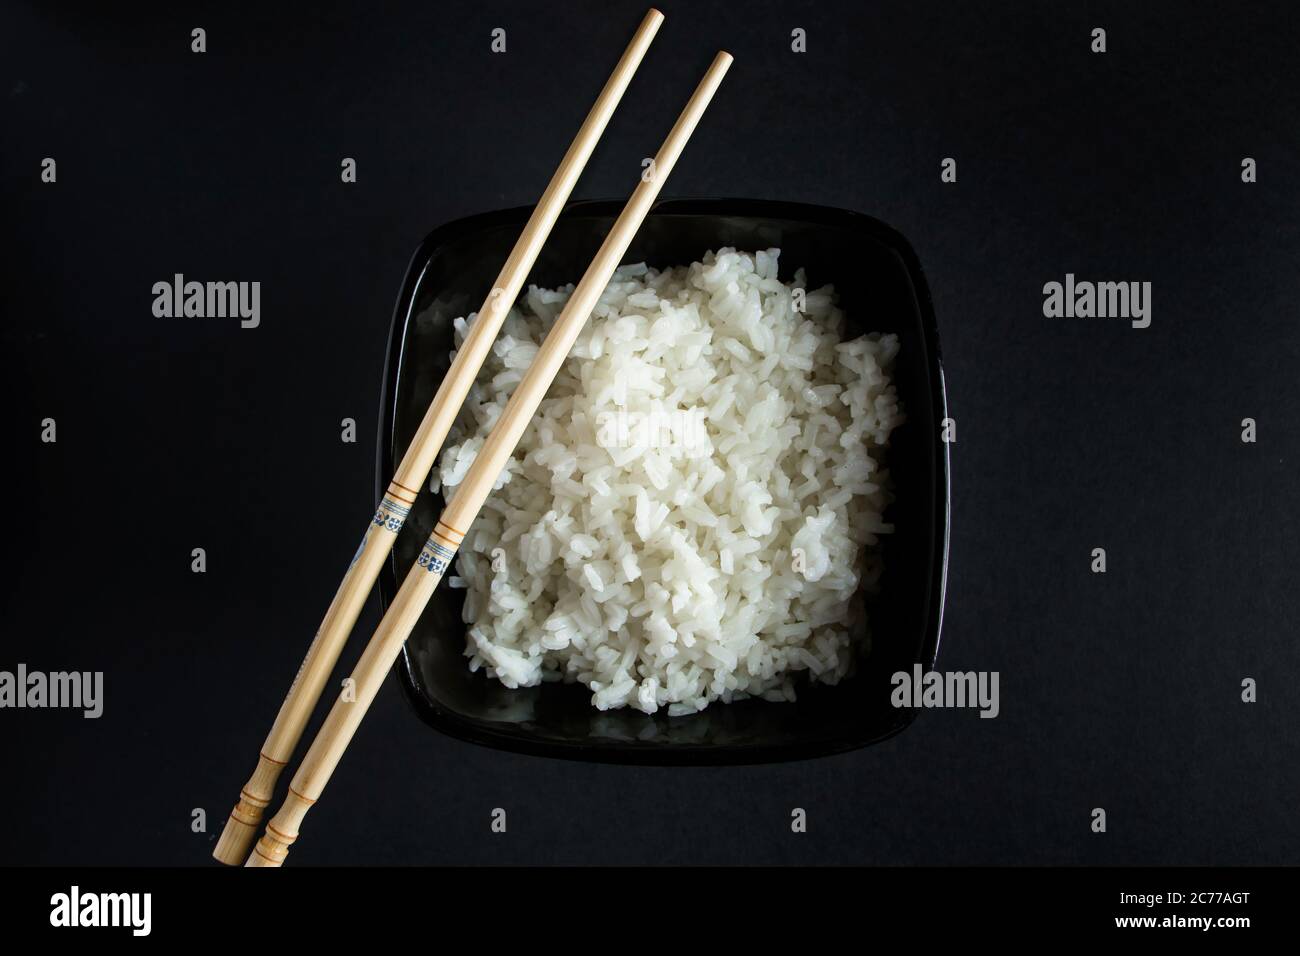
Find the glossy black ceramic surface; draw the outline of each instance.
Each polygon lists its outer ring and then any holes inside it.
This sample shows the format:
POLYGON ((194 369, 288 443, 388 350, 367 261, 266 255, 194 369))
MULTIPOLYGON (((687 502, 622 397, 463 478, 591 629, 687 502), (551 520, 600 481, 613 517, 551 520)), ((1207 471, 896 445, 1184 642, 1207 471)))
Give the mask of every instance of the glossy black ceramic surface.
MULTIPOLYGON (((915 254, 902 235, 871 217, 827 207, 742 199, 662 201, 646 220, 623 261, 663 266, 686 264, 723 245, 749 250, 779 247, 782 280, 802 266, 811 288, 833 282, 853 335, 868 331, 895 332, 902 342, 894 376, 907 420, 893 434, 887 462, 897 496, 887 513, 897 532, 885 539, 881 591, 869 600, 872 639, 853 676, 834 687, 800 684, 794 704, 751 700, 711 706, 701 714, 679 717, 593 709, 585 686, 556 684, 513 691, 467 668, 461 612, 463 592, 440 586, 396 664, 399 680, 421 718, 447 734, 488 746, 541 755, 618 762, 669 764, 748 763, 795 759, 849 750, 882 740, 908 726, 917 713, 890 706, 890 674, 935 662, 941 629, 948 543, 949 467, 940 421, 947 415, 938 336, 927 286, 915 254)), ((453 319, 479 308, 531 210, 522 208, 465 218, 438 228, 423 241, 413 257, 396 304, 384 384, 377 479, 381 494, 449 364, 453 319)), ((618 201, 573 203, 558 221, 527 282, 549 287, 578 281, 622 206, 618 201)), ((442 498, 425 490, 417 501, 379 582, 385 609, 443 507, 442 498)))

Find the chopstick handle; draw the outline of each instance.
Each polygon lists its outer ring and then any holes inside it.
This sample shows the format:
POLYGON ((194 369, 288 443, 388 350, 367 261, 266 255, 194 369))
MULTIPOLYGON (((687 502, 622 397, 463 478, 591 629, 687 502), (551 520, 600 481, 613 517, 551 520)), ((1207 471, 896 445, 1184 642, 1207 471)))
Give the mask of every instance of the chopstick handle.
POLYGON ((425 545, 353 671, 352 694, 340 693, 292 781, 284 804, 267 825, 266 832, 254 847, 245 865, 252 867, 281 866, 291 844, 296 840, 303 817, 316 801, 379 690, 403 643, 415 625, 451 561, 456 550, 435 533, 425 545))
POLYGON ((247 857, 263 813, 270 802, 281 771, 288 762, 331 673, 344 644, 364 606, 377 575, 391 549, 416 496, 391 484, 367 527, 361 547, 348 568, 282 704, 275 721, 260 751, 256 768, 243 788, 214 849, 213 858, 228 865, 240 865, 247 857))
POLYGON ((303 819, 323 790, 464 537, 459 528, 468 529, 617 266, 730 65, 731 56, 719 53, 657 154, 653 175, 642 179, 554 325, 424 547, 354 670, 351 698, 340 694, 292 780, 288 796, 249 857, 246 866, 280 866, 298 835, 303 819))
POLYGON ((391 548, 397 533, 406 514, 426 478, 506 316, 604 130, 664 19, 658 10, 650 8, 601 91, 526 224, 421 421, 358 552, 341 583, 260 752, 257 767, 245 785, 214 850, 216 860, 236 866, 247 858, 265 807, 269 805, 280 771, 289 761, 391 548))

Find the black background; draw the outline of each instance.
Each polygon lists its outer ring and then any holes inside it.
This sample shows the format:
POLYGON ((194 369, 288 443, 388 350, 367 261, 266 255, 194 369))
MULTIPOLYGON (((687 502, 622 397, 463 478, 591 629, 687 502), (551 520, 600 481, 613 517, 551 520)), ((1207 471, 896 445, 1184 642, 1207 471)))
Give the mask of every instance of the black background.
MULTIPOLYGON (((899 738, 854 754, 790 765, 713 769, 599 767, 498 753, 441 737, 417 721, 390 681, 306 825, 292 862, 1278 863, 1299 861, 1295 506, 1300 190, 1296 16, 1284 2, 1205 9, 1170 3, 661 3, 668 17, 574 196, 624 197, 718 47, 737 60, 665 192, 802 200, 869 212, 904 232, 925 264, 943 339, 951 409, 956 418, 951 565, 941 668, 1000 670, 1002 715, 931 711, 899 738), (1153 324, 1043 318, 1041 287, 1064 276, 1153 282, 1153 324), (509 833, 489 833, 491 808, 508 808, 509 833), (1092 548, 1107 548, 1109 573, 1089 573, 1092 548), (944 156, 958 159, 958 184, 939 182, 944 156), (1240 702, 1241 679, 1259 680, 1259 703, 1240 702), (1108 53, 1088 51, 1094 26, 1108 29, 1108 53), (794 806, 808 809, 808 833, 789 832, 794 806), (1259 183, 1241 183, 1242 157, 1258 160, 1259 183), (1108 833, 1090 832, 1091 808, 1107 808, 1108 833), (1258 443, 1240 442, 1244 416, 1259 420, 1258 443), (808 53, 790 52, 792 28, 807 30, 808 53)), ((221 3, 133 16, 95 5, 6 4, 0 38, 3 294, 9 532, 0 668, 104 670, 106 714, 96 722, 68 712, 0 711, 2 862, 203 864, 372 507, 380 377, 393 301, 412 249, 433 226, 478 211, 533 203, 646 7, 635 3, 428 3, 269 10, 221 3), (263 323, 153 317, 151 285, 178 272, 200 280, 260 280, 263 323), (359 443, 339 441, 341 418, 359 421, 359 443), (340 183, 342 157, 358 159, 358 183, 340 183), (488 50, 495 26, 508 29, 508 54, 488 50), (58 419, 58 444, 38 440, 45 416, 58 419), (207 549, 208 573, 190 573, 191 548, 207 549), (208 53, 190 53, 192 27, 207 29, 208 53), (45 156, 58 160, 57 184, 39 181, 45 156), (209 833, 191 832, 193 809, 206 809, 209 833)))

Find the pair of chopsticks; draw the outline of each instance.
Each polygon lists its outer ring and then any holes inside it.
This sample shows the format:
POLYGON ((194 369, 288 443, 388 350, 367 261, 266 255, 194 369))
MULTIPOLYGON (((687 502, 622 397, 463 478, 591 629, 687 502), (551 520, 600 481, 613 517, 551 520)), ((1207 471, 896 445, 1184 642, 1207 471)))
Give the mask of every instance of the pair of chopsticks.
POLYGON ((352 673, 351 693, 339 695, 291 782, 287 799, 249 855, 263 811, 269 804, 281 770, 288 763, 377 576, 499 330, 597 142, 664 18, 651 8, 615 68, 533 212, 434 397, 371 522, 361 548, 344 577, 261 750, 256 769, 244 787, 213 854, 222 863, 279 867, 295 839, 305 814, 317 800, 472 523, 662 187, 730 65, 731 56, 719 52, 655 156, 651 175, 643 176, 518 386, 462 483, 457 488, 352 673))

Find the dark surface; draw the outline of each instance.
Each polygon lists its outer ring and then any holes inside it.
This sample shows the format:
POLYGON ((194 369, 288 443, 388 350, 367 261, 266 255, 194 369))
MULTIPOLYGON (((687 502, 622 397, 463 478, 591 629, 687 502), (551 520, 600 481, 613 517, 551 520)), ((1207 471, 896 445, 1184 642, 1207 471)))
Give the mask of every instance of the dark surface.
MULTIPOLYGON (((512 689, 465 667, 464 591, 440 586, 405 646, 400 677, 420 715, 434 727, 465 740, 529 754, 630 763, 712 765, 802 759, 850 750, 894 735, 913 721, 918 711, 891 706, 891 675, 933 665, 940 633, 949 515, 948 448, 940 437, 945 408, 937 329, 921 265, 902 235, 870 217, 819 206, 740 199, 662 201, 641 225, 623 260, 663 268, 697 260, 701 249, 779 247, 785 260, 779 277, 790 282, 800 262, 809 290, 835 280, 848 339, 873 331, 897 335, 901 346, 892 375, 907 418, 890 436, 888 468, 900 477, 887 516, 897 532, 881 539, 882 574, 876 592, 869 596, 870 652, 861 632, 856 633, 856 672, 834 687, 797 682, 797 700, 787 707, 751 699, 689 715, 643 714, 627 708, 602 713, 591 708, 592 691, 575 683, 512 689)), ((414 255, 395 310, 386 371, 376 496, 383 496, 450 363, 454 320, 479 307, 532 211, 523 207, 461 219, 433 231, 414 255)), ((625 204, 620 200, 571 204, 550 234, 529 281, 544 288, 560 287, 582 273, 625 204)), ((425 493, 416 500, 379 584, 386 608, 440 517, 444 496, 425 493)))
MULTIPOLYGON (((902 231, 925 264, 944 343, 950 405, 958 424, 944 668, 1001 671, 1002 715, 936 710, 881 746, 806 763, 718 769, 612 767, 503 754, 432 733, 387 685, 294 848, 292 862, 993 862, 1230 863, 1299 861, 1295 477, 1300 98, 1293 5, 1274 2, 1200 12, 1187 4, 777 4, 663 3, 668 18, 575 195, 625 195, 718 46, 737 61, 669 183, 668 196, 729 194, 812 202, 867 212, 902 231), (1065 276, 1154 282, 1153 325, 1043 318, 1041 287, 1065 276), (1108 29, 1109 53, 1088 52, 1092 27, 1108 29), (959 183, 939 182, 943 156, 958 158, 959 183), (1242 156, 1259 160, 1259 183, 1240 182, 1242 156), (1108 574, 1088 572, 1093 547, 1108 549, 1108 574), (492 808, 509 810, 509 833, 489 832, 492 808), (808 833, 790 833, 791 807, 809 811, 808 833), (1091 808, 1107 808, 1108 833, 1089 832, 1091 808), (1259 420, 1258 444, 1239 441, 1244 416, 1259 420), (1242 678, 1259 680, 1259 703, 1240 702, 1242 678), (794 26, 808 30, 808 54, 789 52, 794 26)), ((435 225, 470 214, 534 202, 645 5, 419 3, 382 19, 368 6, 283 13, 215 5, 136 19, 98 7, 7 4, 0 33, 5 430, 11 509, 0 668, 105 670, 105 716, 93 722, 68 712, 0 711, 4 862, 203 863, 373 506, 373 468, 386 328, 411 249, 435 225), (262 327, 244 331, 231 319, 155 319, 150 286, 177 271, 196 279, 262 281, 262 327), (508 28, 509 53, 488 52, 492 27, 508 28), (191 27, 207 28, 209 53, 189 53, 191 27), (339 183, 343 156, 358 158, 359 183, 339 183), (58 444, 38 442, 43 417, 58 419, 58 444), (357 419, 362 440, 340 443, 341 418, 357 419), (58 184, 39 182, 44 156, 58 159, 58 184), (190 573, 191 548, 207 548, 208 573, 190 573), (206 809, 209 833, 191 832, 193 809, 206 809)))

